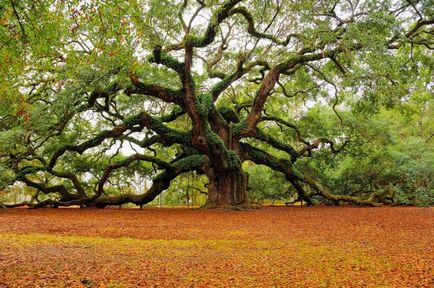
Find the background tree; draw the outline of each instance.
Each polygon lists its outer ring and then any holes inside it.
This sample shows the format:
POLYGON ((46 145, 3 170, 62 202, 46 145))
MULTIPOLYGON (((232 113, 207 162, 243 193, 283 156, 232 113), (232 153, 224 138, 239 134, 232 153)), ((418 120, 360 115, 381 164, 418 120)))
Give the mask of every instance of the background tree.
POLYGON ((198 1, 136 1, 127 4, 92 1, 60 1, 52 3, 14 0, 1 5, 1 66, 0 157, 2 186, 22 182, 49 197, 45 200, 35 196, 35 207, 47 205, 116 205, 125 203, 146 204, 169 187, 171 181, 183 173, 194 171, 207 177, 207 207, 248 205, 248 178, 241 163, 248 161, 263 165, 281 173, 308 205, 316 197, 337 203, 342 202, 375 205, 382 201, 377 192, 365 197, 332 194, 309 169, 296 169, 297 163, 320 152, 326 158, 343 151, 363 135, 355 133, 355 125, 344 115, 346 111, 358 111, 363 115, 372 115, 382 106, 393 106, 419 91, 432 90, 432 59, 434 11, 430 1, 198 1), (153 177, 152 183, 144 193, 136 194, 117 187, 118 195, 107 193, 135 172, 153 177), (311 119, 308 112, 314 103, 328 103, 336 118, 322 117, 323 108, 311 119), (148 162, 152 169, 145 172, 141 162, 148 162))

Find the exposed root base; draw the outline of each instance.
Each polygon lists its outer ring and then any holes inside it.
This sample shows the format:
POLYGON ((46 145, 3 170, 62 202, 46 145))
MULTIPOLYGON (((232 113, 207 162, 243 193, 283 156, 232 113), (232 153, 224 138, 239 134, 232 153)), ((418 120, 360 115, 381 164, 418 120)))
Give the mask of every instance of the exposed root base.
POLYGON ((234 205, 228 204, 220 204, 212 202, 208 202, 199 209, 220 209, 224 210, 243 211, 248 210, 252 208, 253 208, 251 204, 246 202, 247 203, 242 203, 234 205))

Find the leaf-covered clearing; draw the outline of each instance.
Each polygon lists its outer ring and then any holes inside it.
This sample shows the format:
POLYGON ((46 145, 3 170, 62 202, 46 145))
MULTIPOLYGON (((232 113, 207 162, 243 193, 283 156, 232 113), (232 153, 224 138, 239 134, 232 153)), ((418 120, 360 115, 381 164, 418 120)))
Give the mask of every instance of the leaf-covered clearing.
POLYGON ((167 209, 122 210, 47 209, 31 210, 24 209, 0 210, 0 287, 242 287, 433 287, 434 239, 434 208, 386 207, 381 208, 329 207, 300 208, 296 207, 282 207, 243 211, 167 209))

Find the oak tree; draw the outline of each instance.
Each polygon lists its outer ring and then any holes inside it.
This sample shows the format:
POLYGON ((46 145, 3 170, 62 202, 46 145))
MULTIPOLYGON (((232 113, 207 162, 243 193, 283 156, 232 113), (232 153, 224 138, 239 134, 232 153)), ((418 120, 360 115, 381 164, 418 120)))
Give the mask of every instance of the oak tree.
POLYGON ((376 193, 366 197, 335 194, 308 173, 295 170, 293 165, 301 159, 308 158, 320 150, 332 155, 344 151, 353 141, 353 128, 340 113, 354 109, 368 110, 379 105, 390 105, 411 95, 419 84, 432 82, 434 9, 429 1, 326 0, 322 1, 275 0, 271 1, 245 0, 143 0, 121 2, 101 1, 12 1, 0 5, 0 78, 0 169, 2 187, 19 181, 35 189, 35 194, 30 205, 34 207, 79 205, 102 207, 127 203, 145 205, 168 188, 172 180, 184 173, 194 171, 207 177, 207 186, 198 188, 207 192, 207 207, 248 206, 248 176, 242 165, 247 161, 266 166, 281 173, 303 201, 311 205, 313 197, 320 197, 336 203, 345 202, 362 205, 376 205, 384 200, 376 193), (329 105, 338 120, 334 128, 324 123, 300 121, 301 115, 317 102, 329 105), (152 183, 139 193, 120 188, 130 177, 141 173, 152 176, 152 183), (309 132, 309 125, 316 125, 321 135, 309 132))

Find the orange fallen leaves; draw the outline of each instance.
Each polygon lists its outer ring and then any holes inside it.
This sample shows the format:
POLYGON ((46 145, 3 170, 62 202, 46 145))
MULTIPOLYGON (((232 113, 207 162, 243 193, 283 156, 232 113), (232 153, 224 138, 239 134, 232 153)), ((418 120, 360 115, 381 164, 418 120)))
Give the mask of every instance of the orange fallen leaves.
POLYGON ((434 287, 434 208, 394 207, 369 208, 351 207, 316 207, 310 208, 290 207, 280 207, 243 211, 169 209, 124 210, 47 209, 31 210, 24 209, 0 210, 0 287, 354 287, 434 287))

